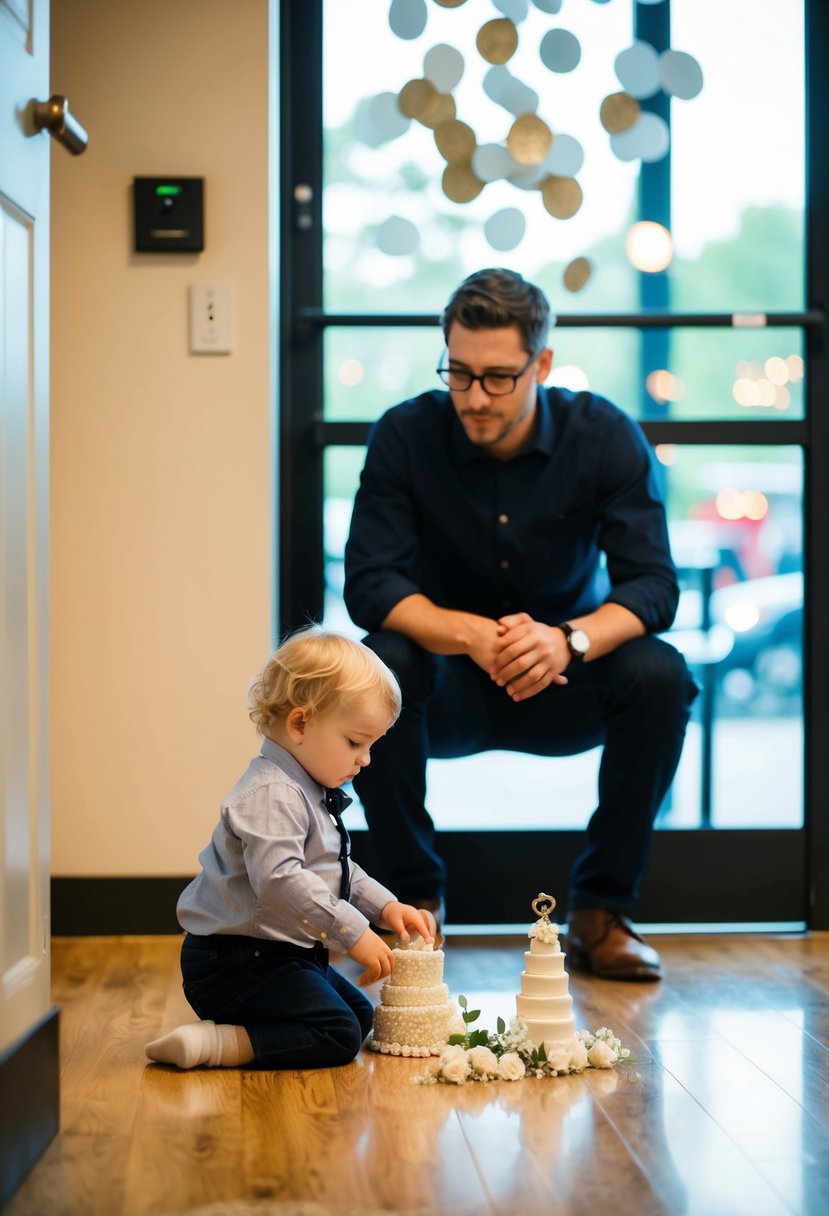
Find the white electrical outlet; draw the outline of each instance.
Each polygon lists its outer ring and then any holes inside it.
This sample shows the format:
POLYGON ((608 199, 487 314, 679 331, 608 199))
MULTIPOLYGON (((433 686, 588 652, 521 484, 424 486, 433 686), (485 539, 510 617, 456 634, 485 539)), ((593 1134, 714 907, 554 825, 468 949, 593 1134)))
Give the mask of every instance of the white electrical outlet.
POLYGON ((230 282, 202 282, 192 284, 190 290, 190 353, 230 353, 232 349, 232 294, 230 282))

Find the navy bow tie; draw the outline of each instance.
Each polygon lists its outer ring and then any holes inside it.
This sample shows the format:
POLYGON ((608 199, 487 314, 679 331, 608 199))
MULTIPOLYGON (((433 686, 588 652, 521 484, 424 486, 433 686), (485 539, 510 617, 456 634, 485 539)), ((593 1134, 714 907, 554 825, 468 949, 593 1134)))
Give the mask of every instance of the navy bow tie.
POLYGON ((348 859, 350 855, 350 841, 348 833, 342 820, 342 811, 354 801, 339 788, 325 788, 324 793, 324 805, 335 821, 340 837, 340 846, 339 859, 341 867, 341 877, 340 898, 348 901, 350 893, 350 871, 348 859))

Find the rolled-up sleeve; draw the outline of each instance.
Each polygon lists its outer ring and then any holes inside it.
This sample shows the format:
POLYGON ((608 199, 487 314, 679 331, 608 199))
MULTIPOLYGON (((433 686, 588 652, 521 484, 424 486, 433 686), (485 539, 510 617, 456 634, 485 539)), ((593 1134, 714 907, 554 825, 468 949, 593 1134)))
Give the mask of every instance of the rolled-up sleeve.
POLYGON ((620 412, 603 448, 598 509, 600 521, 600 547, 605 551, 611 588, 605 602, 620 604, 635 614, 649 632, 660 632, 669 628, 675 616, 678 600, 678 586, 675 567, 671 557, 665 512, 654 473, 653 458, 644 435, 636 424, 620 412))
POLYGON ((419 592, 418 569, 419 540, 410 454, 392 416, 387 413, 373 428, 354 506, 349 535, 345 550, 345 575, 344 598, 348 612, 356 624, 368 631, 376 630, 396 604, 408 596, 419 592))

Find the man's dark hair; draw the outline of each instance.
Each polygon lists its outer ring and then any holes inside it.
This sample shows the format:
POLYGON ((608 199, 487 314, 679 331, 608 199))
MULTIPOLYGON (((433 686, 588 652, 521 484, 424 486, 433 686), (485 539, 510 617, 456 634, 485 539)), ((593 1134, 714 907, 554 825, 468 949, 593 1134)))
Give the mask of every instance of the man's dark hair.
POLYGON ((456 322, 470 330, 505 328, 516 324, 521 332, 524 349, 529 354, 536 354, 546 346, 551 317, 549 302, 541 289, 526 280, 519 273, 503 268, 488 268, 474 273, 465 279, 452 295, 441 317, 441 321, 444 337, 447 342, 452 323, 456 322))

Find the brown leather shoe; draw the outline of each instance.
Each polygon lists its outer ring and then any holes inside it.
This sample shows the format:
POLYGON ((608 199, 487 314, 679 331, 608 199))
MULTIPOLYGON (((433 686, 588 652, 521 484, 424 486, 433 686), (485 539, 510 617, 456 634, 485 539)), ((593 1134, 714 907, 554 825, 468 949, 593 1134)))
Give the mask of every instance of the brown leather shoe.
POLYGON ((634 981, 651 981, 661 979, 661 966, 658 954, 635 931, 630 921, 619 913, 599 908, 576 909, 570 914, 564 942, 571 966, 590 971, 600 978, 634 981))

